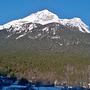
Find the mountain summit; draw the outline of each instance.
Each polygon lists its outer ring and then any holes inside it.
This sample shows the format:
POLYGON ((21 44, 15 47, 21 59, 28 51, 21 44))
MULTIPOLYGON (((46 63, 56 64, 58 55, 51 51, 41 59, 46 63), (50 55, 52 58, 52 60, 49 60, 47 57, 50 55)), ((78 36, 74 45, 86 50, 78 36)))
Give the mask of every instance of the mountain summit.
POLYGON ((54 22, 57 22, 58 24, 59 20, 58 16, 47 10, 42 10, 44 11, 39 11, 36 13, 32 14, 29 16, 25 18, 22 19, 25 21, 26 21, 34 23, 39 23, 43 25, 54 22))
POLYGON ((51 12, 46 9, 45 10, 39 11, 36 13, 34 13, 24 18, 18 20, 14 20, 10 22, 3 25, 0 25, 0 30, 5 29, 9 29, 11 26, 17 29, 19 29, 23 24, 30 23, 34 23, 35 25, 35 23, 39 24, 44 25, 52 23, 57 23, 62 25, 66 27, 67 26, 70 28, 76 28, 80 31, 86 33, 90 33, 89 28, 80 18, 65 19, 60 19, 57 15, 51 12))

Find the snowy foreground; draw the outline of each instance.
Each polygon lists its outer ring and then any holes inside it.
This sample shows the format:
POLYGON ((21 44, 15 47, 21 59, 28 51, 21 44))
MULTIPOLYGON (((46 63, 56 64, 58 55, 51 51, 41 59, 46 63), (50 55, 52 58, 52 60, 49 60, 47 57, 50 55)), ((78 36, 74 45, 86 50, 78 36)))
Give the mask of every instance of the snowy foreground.
POLYGON ((46 83, 38 82, 40 81, 34 82, 34 83, 25 79, 16 80, 18 79, 15 77, 6 77, 0 76, 0 90, 90 90, 90 88, 88 88, 81 86, 72 86, 62 85, 58 86, 54 84, 46 83))

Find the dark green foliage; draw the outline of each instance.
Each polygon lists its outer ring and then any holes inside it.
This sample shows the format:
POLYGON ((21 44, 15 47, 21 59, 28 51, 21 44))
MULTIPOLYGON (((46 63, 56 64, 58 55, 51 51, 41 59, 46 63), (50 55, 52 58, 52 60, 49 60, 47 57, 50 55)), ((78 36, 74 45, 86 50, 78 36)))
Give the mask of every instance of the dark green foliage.
POLYGON ((70 83, 74 83, 80 81, 84 81, 88 82, 89 81, 90 69, 90 56, 80 55, 74 54, 58 53, 48 53, 50 52, 44 53, 33 53, 35 52, 22 53, 16 52, 18 53, 1 54, 0 57, 0 71, 4 71, 2 72, 9 75, 15 75, 19 77, 23 77, 34 80, 36 79, 49 80, 53 81, 53 80, 57 79, 61 81, 66 81, 70 83))

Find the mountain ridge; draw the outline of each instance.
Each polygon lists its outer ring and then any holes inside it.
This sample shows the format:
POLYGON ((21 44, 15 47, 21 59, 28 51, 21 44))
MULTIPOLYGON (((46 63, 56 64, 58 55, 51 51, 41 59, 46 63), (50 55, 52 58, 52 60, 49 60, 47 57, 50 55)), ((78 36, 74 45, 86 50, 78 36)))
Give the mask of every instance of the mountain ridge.
POLYGON ((39 11, 28 16, 24 18, 16 20, 14 20, 10 22, 3 25, 0 25, 0 30, 5 29, 7 29, 11 27, 11 26, 14 27, 19 27, 24 24, 29 23, 35 23, 45 25, 45 24, 54 23, 52 22, 58 23, 65 26, 76 27, 80 30, 79 31, 86 33, 90 33, 89 28, 80 18, 75 17, 71 19, 61 19, 55 14, 51 12, 46 9, 45 10, 39 11))

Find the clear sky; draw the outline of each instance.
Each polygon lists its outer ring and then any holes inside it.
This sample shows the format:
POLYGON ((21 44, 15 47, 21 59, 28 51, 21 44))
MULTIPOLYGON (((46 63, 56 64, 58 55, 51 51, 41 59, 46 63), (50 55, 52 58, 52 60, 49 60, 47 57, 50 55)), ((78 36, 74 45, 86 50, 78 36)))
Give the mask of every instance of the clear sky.
POLYGON ((39 10, 47 9, 54 13, 55 13, 61 18, 67 18, 80 17, 86 24, 90 26, 90 0, 0 0, 0 24, 3 24, 14 19, 17 19, 22 18, 29 15, 33 12, 37 12, 39 10))

